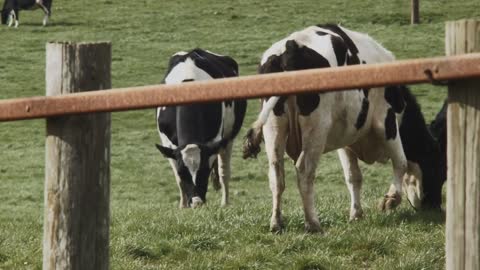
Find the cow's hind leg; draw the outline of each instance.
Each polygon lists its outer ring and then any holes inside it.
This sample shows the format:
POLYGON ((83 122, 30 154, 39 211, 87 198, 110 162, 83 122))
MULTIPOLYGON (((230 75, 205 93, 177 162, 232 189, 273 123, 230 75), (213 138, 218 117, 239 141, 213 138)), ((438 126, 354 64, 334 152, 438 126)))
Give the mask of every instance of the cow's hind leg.
POLYGON ((325 146, 326 134, 330 126, 327 117, 321 118, 318 110, 316 114, 305 117, 300 116, 299 120, 302 136, 302 151, 295 164, 297 175, 297 182, 303 205, 305 217, 305 230, 312 233, 321 232, 320 223, 315 208, 314 187, 315 173, 320 157, 323 152, 325 146), (318 122, 320 118, 320 123, 318 122))
POLYGON ((358 163, 358 159, 356 155, 349 149, 344 148, 337 151, 343 170, 346 184, 350 194, 351 199, 350 214, 350 221, 357 220, 363 216, 363 212, 361 204, 360 195, 362 183, 362 175, 358 163))
POLYGON ((232 140, 225 148, 221 150, 218 156, 218 175, 222 193, 222 197, 221 204, 223 206, 227 206, 229 202, 229 183, 231 176, 231 166, 230 162, 232 153, 233 142, 232 140))
POLYGON ((270 227, 271 232, 280 232, 283 227, 283 220, 281 210, 281 197, 285 189, 284 170, 284 157, 288 126, 288 119, 286 115, 276 116, 272 113, 263 128, 263 132, 265 143, 265 148, 268 159, 269 169, 268 175, 270 188, 272 193, 272 202, 273 206, 270 227))

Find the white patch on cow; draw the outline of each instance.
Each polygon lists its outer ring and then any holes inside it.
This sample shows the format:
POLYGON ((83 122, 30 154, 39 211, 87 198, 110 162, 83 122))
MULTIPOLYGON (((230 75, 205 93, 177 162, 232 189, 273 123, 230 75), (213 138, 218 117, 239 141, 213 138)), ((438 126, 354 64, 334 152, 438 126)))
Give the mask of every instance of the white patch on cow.
POLYGON ((196 208, 202 206, 203 204, 203 200, 199 197, 193 197, 192 199, 191 206, 192 208, 196 208))
POLYGON ((192 180, 195 185, 196 177, 196 176, 200 167, 201 157, 201 151, 199 147, 197 145, 193 144, 189 144, 182 150, 181 151, 182 159, 185 165, 188 169, 192 177, 192 180))
POLYGON ((210 156, 208 161, 209 163, 209 167, 212 168, 213 164, 217 158, 217 155, 213 155, 211 156, 210 156))
POLYGON ((208 73, 201 69, 197 67, 192 59, 188 58, 183 62, 179 63, 173 68, 165 79, 165 84, 179 84, 188 79, 188 80, 193 79, 194 81, 198 81, 209 80, 213 79, 208 73))
POLYGON ((180 56, 188 54, 188 52, 182 51, 176 53, 172 56, 180 56))
POLYGON ((226 105, 223 101, 222 105, 223 121, 223 138, 229 138, 233 132, 233 128, 235 120, 235 115, 234 111, 235 107, 235 103, 233 101, 231 105, 232 106, 226 106, 226 105))
POLYGON ((214 53, 208 50, 204 50, 210 54, 221 57, 225 57, 225 55, 221 55, 216 53, 214 53))
POLYGON ((16 24, 17 19, 16 21, 16 15, 14 10, 11 10, 11 11, 8 16, 8 27, 11 27, 15 22, 16 24))

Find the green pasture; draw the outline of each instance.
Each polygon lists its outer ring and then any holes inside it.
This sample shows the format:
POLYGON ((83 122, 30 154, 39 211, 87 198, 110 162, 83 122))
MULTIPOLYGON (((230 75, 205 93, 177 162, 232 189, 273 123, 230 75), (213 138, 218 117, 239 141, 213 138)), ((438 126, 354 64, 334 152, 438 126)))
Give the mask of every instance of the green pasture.
MULTIPOLYGON (((444 215, 431 212, 417 213, 405 202, 393 213, 380 213, 376 208, 377 202, 387 189, 392 174, 390 165, 362 166, 364 176, 363 201, 365 219, 352 223, 348 223, 349 197, 335 152, 322 157, 316 181, 316 205, 325 233, 321 235, 304 234, 303 214, 291 163, 287 162, 287 188, 284 198, 285 232, 280 235, 271 234, 268 229, 271 207, 271 198, 267 177, 266 157, 263 151, 258 160, 241 160, 239 139, 234 149, 231 189, 231 206, 220 209, 220 194, 210 189, 207 206, 197 210, 179 210, 177 188, 167 162, 154 147, 159 140, 155 125, 153 109, 112 114, 111 203, 110 264, 112 269, 442 269, 444 265, 444 215)), ((409 0, 281 0, 275 1, 253 0, 222 1, 206 0, 101 0, 77 1, 55 0, 50 25, 41 27, 41 11, 21 12, 19 29, 0 27, 0 99, 45 95, 45 43, 49 41, 111 41, 113 49, 112 76, 113 87, 122 87, 155 84, 162 80, 170 54, 199 47, 231 56, 238 61, 241 75, 254 74, 261 55, 271 44, 292 32, 313 24, 332 22, 369 34, 402 59, 444 55, 444 21, 480 17, 480 2, 476 0, 421 0, 421 25, 409 26, 409 0)), ((40 269, 42 265, 43 204, 45 120, 0 123, 0 269, 40 269)), ((446 95, 446 88, 427 85, 412 86, 428 121, 434 117, 446 95)), ((240 138, 258 113, 258 101, 252 99, 240 138)))

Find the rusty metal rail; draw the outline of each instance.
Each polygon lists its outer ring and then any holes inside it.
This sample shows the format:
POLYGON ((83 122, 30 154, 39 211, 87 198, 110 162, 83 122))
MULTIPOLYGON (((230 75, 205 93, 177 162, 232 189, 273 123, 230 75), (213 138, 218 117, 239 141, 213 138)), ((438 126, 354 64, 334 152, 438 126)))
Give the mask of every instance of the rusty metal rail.
POLYGON ((390 85, 424 83, 435 81, 462 79, 473 77, 480 77, 480 54, 469 54, 467 55, 409 60, 398 61, 390 63, 332 68, 290 72, 264 75, 246 76, 237 78, 214 80, 206 82, 195 82, 176 85, 160 85, 114 89, 56 96, 23 98, 4 100, 0 100, 0 121, 9 121, 94 112, 120 111, 199 102, 208 102, 228 99, 251 98, 266 96, 313 92, 322 92, 349 89, 367 88, 390 85))

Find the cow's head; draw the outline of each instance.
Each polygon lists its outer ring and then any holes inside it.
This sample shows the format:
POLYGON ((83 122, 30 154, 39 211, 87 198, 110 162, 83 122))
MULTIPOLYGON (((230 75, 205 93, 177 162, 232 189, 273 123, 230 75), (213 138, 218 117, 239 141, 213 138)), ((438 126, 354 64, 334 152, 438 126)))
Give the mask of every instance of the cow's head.
POLYGON ((432 134, 426 124, 420 107, 415 98, 406 86, 392 86, 385 89, 385 97, 395 111, 402 114, 402 120, 400 126, 400 133, 403 149, 408 161, 408 167, 403 184, 408 200, 415 209, 424 209, 429 208, 440 209, 442 201, 441 198, 442 187, 445 180, 446 165, 444 161, 445 154, 442 149, 442 146, 432 134))
POLYGON ((403 183, 407 198, 411 205, 416 209, 441 209, 442 199, 442 186, 444 182, 442 175, 444 165, 442 162, 441 151, 436 142, 432 142, 431 148, 428 149, 425 155, 421 156, 416 162, 408 161, 408 167, 407 172, 404 176, 403 183))
POLYGON ((159 151, 167 158, 174 160, 176 172, 180 179, 180 184, 181 188, 187 197, 188 205, 193 208, 200 206, 205 203, 208 184, 208 178, 219 150, 227 144, 227 140, 222 140, 218 142, 210 144, 188 144, 174 149, 156 144, 159 151))

